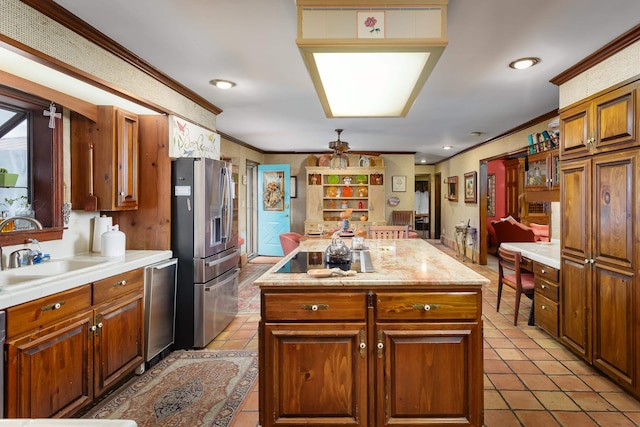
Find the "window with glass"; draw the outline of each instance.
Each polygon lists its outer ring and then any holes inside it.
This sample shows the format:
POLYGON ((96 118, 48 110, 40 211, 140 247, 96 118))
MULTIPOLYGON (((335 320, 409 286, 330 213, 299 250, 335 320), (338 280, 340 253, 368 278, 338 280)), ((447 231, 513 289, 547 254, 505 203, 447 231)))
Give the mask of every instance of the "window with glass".
POLYGON ((26 241, 26 237, 15 232, 27 231, 30 238, 45 240, 61 237, 61 231, 54 237, 44 234, 48 228, 62 228, 62 194, 61 149, 62 143, 61 120, 57 119, 53 128, 49 127, 49 117, 43 113, 49 110, 50 102, 22 92, 0 86, 0 212, 4 220, 16 217, 24 217, 35 218, 45 230, 41 234, 34 222, 25 220, 5 221, 0 231, 0 245, 22 243, 26 241))

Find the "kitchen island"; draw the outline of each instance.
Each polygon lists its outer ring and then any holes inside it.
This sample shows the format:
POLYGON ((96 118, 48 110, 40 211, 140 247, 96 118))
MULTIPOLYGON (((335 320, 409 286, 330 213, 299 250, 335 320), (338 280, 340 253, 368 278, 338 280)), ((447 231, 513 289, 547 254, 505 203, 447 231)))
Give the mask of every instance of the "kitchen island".
POLYGON ((261 288, 260 354, 260 424, 265 427, 313 425, 379 426, 392 424, 396 426, 437 425, 482 426, 483 420, 482 286, 490 281, 421 239, 383 240, 364 240, 375 271, 352 276, 310 277, 305 270, 322 267, 322 252, 330 243, 330 239, 310 239, 301 243, 298 249, 274 266, 254 283, 261 288))

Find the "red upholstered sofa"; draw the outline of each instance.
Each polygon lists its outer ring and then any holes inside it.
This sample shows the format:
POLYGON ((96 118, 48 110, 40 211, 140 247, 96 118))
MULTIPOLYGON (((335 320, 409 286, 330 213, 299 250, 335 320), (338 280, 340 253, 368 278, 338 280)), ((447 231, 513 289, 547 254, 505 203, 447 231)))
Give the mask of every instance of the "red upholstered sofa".
POLYGON ((514 220, 507 219, 503 220, 492 221, 491 224, 494 229, 496 238, 496 246, 499 246, 503 242, 533 242, 537 241, 536 236, 532 228, 525 225, 514 220))

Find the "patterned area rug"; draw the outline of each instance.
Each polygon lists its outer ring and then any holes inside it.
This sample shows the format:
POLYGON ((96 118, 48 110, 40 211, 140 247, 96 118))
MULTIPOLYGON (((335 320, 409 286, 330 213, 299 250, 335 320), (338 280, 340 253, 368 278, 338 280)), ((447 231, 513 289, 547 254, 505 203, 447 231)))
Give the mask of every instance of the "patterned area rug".
POLYGON ((270 268, 274 265, 271 264, 248 264, 241 269, 238 290, 238 314, 259 313, 260 311, 260 293, 259 287, 253 285, 254 281, 270 268))
POLYGON ((119 390, 83 417, 97 419, 131 419, 136 421, 139 427, 221 427, 229 425, 235 412, 251 390, 258 374, 257 352, 249 351, 188 351, 181 350, 172 353, 153 367, 119 390))

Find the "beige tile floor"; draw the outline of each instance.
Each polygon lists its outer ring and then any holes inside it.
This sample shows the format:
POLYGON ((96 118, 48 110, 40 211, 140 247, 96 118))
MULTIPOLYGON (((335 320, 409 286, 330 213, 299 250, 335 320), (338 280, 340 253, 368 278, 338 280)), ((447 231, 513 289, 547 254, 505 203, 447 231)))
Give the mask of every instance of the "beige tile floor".
MULTIPOLYGON (((513 292, 509 289, 504 289, 500 314, 495 311, 497 284, 495 257, 485 266, 465 263, 490 279, 492 283, 483 290, 484 344, 484 422, 487 427, 536 426, 550 427, 559 426, 575 427, 606 426, 640 426, 640 402, 622 390, 614 383, 596 371, 539 328, 526 325, 531 303, 524 297, 519 312, 518 326, 513 326, 513 292)), ((211 349, 245 349, 258 350, 257 331, 259 314, 238 316, 230 326, 207 347, 211 349)), ((236 427, 256 427, 258 419, 258 384, 243 403, 231 426, 236 427)), ((453 255, 453 250, 439 246, 446 253, 453 255)))

